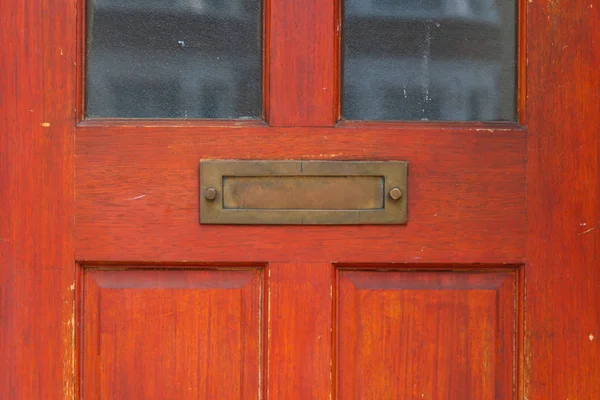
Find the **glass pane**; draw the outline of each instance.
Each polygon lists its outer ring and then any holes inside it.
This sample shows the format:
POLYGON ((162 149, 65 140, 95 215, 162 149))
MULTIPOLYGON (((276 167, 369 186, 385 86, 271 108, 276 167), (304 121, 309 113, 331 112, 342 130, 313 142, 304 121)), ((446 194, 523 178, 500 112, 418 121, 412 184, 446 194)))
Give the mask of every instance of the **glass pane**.
POLYGON ((87 45, 86 117, 149 118, 259 118, 261 114, 261 19, 260 0, 88 0, 87 45))
POLYGON ((516 0, 345 0, 343 22, 344 77, 343 84, 343 118, 353 120, 403 120, 516 121, 516 0))

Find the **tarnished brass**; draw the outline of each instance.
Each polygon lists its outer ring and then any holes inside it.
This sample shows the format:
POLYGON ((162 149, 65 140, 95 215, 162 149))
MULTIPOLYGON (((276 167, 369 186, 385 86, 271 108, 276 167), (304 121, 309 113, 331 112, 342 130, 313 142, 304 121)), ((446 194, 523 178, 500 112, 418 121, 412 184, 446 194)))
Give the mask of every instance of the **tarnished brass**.
POLYGON ((205 198, 208 200, 213 200, 216 198, 217 194, 216 188, 210 187, 205 190, 205 198))
POLYGON ((407 219, 407 163, 399 161, 380 162, 272 161, 200 160, 200 222, 204 224, 405 224, 407 219))
POLYGON ((271 177, 224 177, 223 182, 223 209, 277 209, 338 210, 342 209, 355 210, 381 209, 384 205, 383 188, 383 177, 371 176, 275 176, 271 177))
POLYGON ((395 187, 391 189, 390 193, 389 193, 391 198, 394 200, 398 200, 402 196, 402 192, 399 188, 395 187))

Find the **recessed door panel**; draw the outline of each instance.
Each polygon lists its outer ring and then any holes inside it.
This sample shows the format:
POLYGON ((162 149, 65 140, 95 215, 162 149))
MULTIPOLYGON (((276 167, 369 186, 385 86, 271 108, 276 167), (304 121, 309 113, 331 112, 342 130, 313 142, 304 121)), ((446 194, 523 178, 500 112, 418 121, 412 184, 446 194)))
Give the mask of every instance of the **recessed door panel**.
POLYGON ((514 399, 515 337, 516 318, 515 299, 515 272, 444 272, 359 271, 343 270, 339 273, 338 310, 338 387, 340 399, 452 399, 456 400, 477 399, 514 399))
POLYGON ((88 270, 84 272, 82 353, 83 359, 82 393, 85 399, 223 399, 258 398, 261 372, 261 270, 212 270, 88 270))

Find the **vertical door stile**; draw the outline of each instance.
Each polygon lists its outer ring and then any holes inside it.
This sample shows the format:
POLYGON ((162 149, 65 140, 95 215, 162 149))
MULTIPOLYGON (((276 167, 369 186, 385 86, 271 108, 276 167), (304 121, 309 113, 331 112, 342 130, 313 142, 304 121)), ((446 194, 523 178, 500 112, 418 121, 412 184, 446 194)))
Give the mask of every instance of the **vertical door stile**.
POLYGON ((332 290, 333 280, 332 265, 326 262, 312 263, 276 262, 269 265, 270 275, 268 293, 268 334, 267 399, 331 399, 332 393, 332 335, 333 313, 332 290))
POLYGON ((307 0, 302 2, 292 1, 273 1, 265 8, 268 37, 266 44, 269 52, 268 61, 268 120, 271 126, 333 126, 337 120, 338 106, 338 70, 336 49, 337 1, 307 0))

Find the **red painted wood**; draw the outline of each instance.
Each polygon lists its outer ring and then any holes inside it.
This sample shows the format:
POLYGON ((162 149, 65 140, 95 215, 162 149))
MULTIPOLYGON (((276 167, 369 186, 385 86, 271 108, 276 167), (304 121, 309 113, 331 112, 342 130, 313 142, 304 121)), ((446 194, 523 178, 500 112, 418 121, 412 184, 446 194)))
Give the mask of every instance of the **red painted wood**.
POLYGON ((337 121, 338 105, 338 69, 336 48, 337 23, 336 2, 319 0, 287 1, 269 0, 267 20, 269 24, 266 45, 269 52, 268 57, 268 121, 273 126, 331 126, 337 121))
POLYGON ((322 260, 348 262, 456 262, 520 263, 524 260, 525 198, 525 139, 523 131, 514 129, 470 128, 457 125, 434 129, 422 129, 410 125, 405 129, 362 128, 276 129, 263 127, 185 128, 154 128, 82 126, 77 128, 77 217, 77 258, 84 260, 147 260, 164 261, 187 260, 226 261, 322 260), (408 224, 404 226, 352 226, 338 227, 316 226, 208 226, 199 224, 198 203, 198 163, 201 158, 371 160, 405 160, 409 162, 408 224), (229 251, 234 242, 236 251, 229 251))
POLYGON ((517 320, 515 300, 516 276, 515 272, 387 271, 363 271, 341 270, 339 274, 337 336, 338 398, 383 399, 418 398, 435 399, 516 399, 516 335, 515 328, 517 320))
POLYGON ((525 317, 525 399, 587 399, 600 398, 600 338, 600 54, 600 5, 599 1, 577 0, 570 1, 536 0, 528 3, 528 36, 527 103, 526 123, 528 127, 528 217, 525 317))
MULTIPOLYGON (((0 36, 0 255, 0 371, 0 399, 74 398, 75 363, 82 355, 74 352, 74 301, 75 261, 89 259, 126 266, 121 262, 135 259, 149 268, 165 268, 165 263, 187 260, 198 268, 213 260, 230 269, 255 260, 271 262, 271 321, 260 329, 271 329, 265 384, 274 398, 277 393, 316 393, 318 398, 329 398, 333 379, 346 380, 345 364, 334 365, 336 349, 316 339, 336 321, 329 297, 344 299, 347 293, 331 289, 332 260, 389 267, 394 263, 410 261, 413 269, 477 263, 492 275, 499 265, 526 262, 522 272, 525 288, 517 290, 514 302, 524 309, 525 323, 514 328, 524 339, 517 370, 522 399, 600 398, 600 376, 599 253, 600 197, 598 103, 600 51, 599 6, 595 0, 533 0, 520 3, 528 12, 521 51, 520 107, 526 130, 502 125, 460 124, 343 124, 331 129, 337 118, 336 5, 332 2, 275 2, 267 5, 266 115, 274 128, 259 122, 191 122, 187 121, 87 122, 77 129, 77 149, 73 149, 73 126, 80 114, 81 57, 77 55, 77 7, 73 1, 46 0, 35 7, 7 1, 1 5, 6 16, 0 36), (409 224, 405 227, 206 227, 198 225, 197 161, 201 158, 403 159, 410 162, 409 224), (293 365, 311 365, 310 376, 298 374, 293 365), (76 216, 73 210, 74 168, 76 168, 76 216), (77 218, 77 236, 74 240, 73 218, 77 218)), ((449 340, 443 354, 455 354, 461 347, 460 332, 449 340)), ((489 322, 489 313, 512 315, 490 308, 477 314, 489 322)), ((375 322, 361 329, 373 331, 384 325, 375 322)), ((441 317, 442 298, 431 310, 441 317)), ((482 396, 492 390, 483 384, 482 396)))
POLYGON ((6 1, 0 2, 3 16, 0 25, 0 372, 0 399, 71 399, 74 395, 73 313, 74 303, 73 188, 73 119, 75 84, 74 47, 75 2, 70 0, 29 3, 6 1))
POLYGON ((89 270, 85 272, 82 305, 83 395, 85 399, 118 399, 167 398, 188 399, 209 398, 229 399, 256 398, 260 396, 262 329, 262 295, 260 270, 137 270, 89 270))
POLYGON ((269 267, 268 310, 268 354, 267 399, 331 399, 332 384, 331 380, 332 358, 332 325, 333 321, 331 292, 333 284, 333 266, 328 263, 272 263, 269 267))

